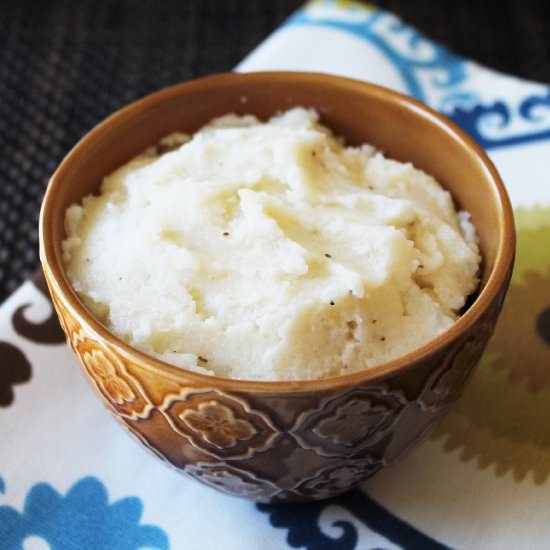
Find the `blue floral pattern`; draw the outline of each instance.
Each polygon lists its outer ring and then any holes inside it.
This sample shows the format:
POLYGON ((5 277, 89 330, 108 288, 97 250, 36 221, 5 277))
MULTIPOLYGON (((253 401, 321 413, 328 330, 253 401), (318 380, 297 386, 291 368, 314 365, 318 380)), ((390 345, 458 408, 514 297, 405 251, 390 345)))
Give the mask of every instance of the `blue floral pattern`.
MULTIPOLYGON (((2 550, 22 550, 24 542, 27 538, 34 537, 42 538, 52 550, 131 550, 146 549, 164 550, 168 549, 168 538, 163 530, 155 526, 139 524, 143 508, 141 500, 135 497, 124 498, 109 504, 107 490, 100 481, 93 477, 85 477, 72 486, 64 497, 47 483, 39 483, 33 486, 27 495, 22 513, 9 506, 0 506, 0 538, 2 550)), ((4 485, 0 477, 0 490, 4 485)))
MULTIPOLYGON (((352 34, 376 46, 393 64, 398 70, 410 95, 422 101, 428 100, 418 72, 431 72, 430 83, 439 88, 447 88, 463 83, 467 78, 466 63, 443 47, 431 41, 414 29, 393 16, 378 10, 358 6, 351 6, 348 11, 353 17, 349 19, 329 17, 306 8, 298 12, 288 20, 287 26, 314 25, 335 28, 352 34)), ((320 6, 331 7, 336 2, 327 0, 319 2, 313 2, 311 7, 320 6)), ((340 8, 339 12, 346 13, 340 8)))
POLYGON ((503 75, 493 74, 491 78, 492 86, 488 87, 483 79, 475 81, 482 71, 489 72, 457 56, 392 15, 369 6, 351 3, 345 7, 336 0, 315 0, 287 20, 286 26, 315 26, 335 29, 351 34, 376 47, 398 72, 408 94, 442 112, 464 129, 485 149, 490 149, 550 139, 550 87, 511 79, 503 75), (504 95, 499 79, 508 90, 504 95))
POLYGON ((550 88, 546 94, 527 96, 520 101, 515 111, 509 103, 502 100, 498 100, 490 104, 476 104, 470 107, 457 105, 452 111, 446 114, 474 138, 485 150, 500 146, 511 146, 523 143, 541 140, 550 139, 550 88), (504 136, 500 135, 514 123, 514 119, 530 126, 539 123, 540 128, 536 130, 529 128, 525 128, 512 132, 504 136), (485 128, 489 125, 493 127, 494 132, 489 132, 485 128), (498 137, 490 135, 496 133, 498 137))

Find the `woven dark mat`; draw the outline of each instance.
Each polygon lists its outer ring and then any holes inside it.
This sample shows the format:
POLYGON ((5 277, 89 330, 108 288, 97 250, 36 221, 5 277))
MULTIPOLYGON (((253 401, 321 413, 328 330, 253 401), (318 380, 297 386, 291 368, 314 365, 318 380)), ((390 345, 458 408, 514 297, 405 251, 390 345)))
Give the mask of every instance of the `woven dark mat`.
MULTIPOLYGON (((37 268, 38 263, 36 226, 40 202, 48 177, 66 152, 88 129, 123 104, 161 87, 208 73, 229 70, 302 2, 294 0, 102 0, 56 1, 14 0, 0 2, 0 302, 37 268)), ((469 1, 436 3, 432 0, 388 0, 375 3, 398 14, 427 34, 459 53, 501 70, 550 83, 550 2, 505 2, 494 3, 469 1)))

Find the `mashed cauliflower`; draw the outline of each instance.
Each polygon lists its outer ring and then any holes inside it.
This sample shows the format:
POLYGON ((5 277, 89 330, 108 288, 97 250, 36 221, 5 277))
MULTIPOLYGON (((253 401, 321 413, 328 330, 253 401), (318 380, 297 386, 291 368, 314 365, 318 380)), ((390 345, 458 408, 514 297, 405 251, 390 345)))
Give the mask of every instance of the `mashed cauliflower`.
POLYGON ((191 137, 175 134, 105 178, 99 196, 90 196, 67 210, 64 258, 71 283, 92 312, 115 334, 142 351, 189 370, 242 379, 275 380, 314 379, 368 368, 414 350, 449 327, 477 285, 480 260, 475 231, 467 213, 455 211, 451 197, 433 178, 415 167, 388 159, 369 145, 347 147, 318 121, 317 112, 296 107, 264 123, 251 116, 228 115, 214 120, 191 137))

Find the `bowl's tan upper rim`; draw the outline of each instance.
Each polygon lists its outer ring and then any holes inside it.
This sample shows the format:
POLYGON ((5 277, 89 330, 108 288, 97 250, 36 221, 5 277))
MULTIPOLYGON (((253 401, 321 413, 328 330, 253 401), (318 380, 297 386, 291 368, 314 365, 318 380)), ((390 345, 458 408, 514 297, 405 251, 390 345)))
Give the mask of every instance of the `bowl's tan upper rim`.
POLYGON ((407 370, 427 359, 445 345, 458 339, 477 322, 492 304, 501 288, 507 284, 513 263, 515 247, 515 234, 512 207, 503 183, 494 165, 477 143, 447 118, 414 99, 383 87, 361 81, 319 73, 276 71, 249 73, 221 73, 178 84, 161 90, 136 101, 112 114, 83 137, 66 156, 50 179, 40 211, 39 230, 40 258, 54 292, 65 308, 95 337, 109 341, 122 356, 146 368, 185 384, 212 386, 230 390, 284 393, 305 392, 363 384, 384 378, 400 370, 407 370), (72 287, 64 271, 61 257, 56 253, 51 231, 53 226, 51 218, 57 190, 62 184, 65 175, 80 153, 108 133, 111 127, 161 103, 174 99, 184 90, 233 82, 243 81, 255 82, 284 81, 316 81, 319 85, 328 84, 356 90, 397 104, 404 109, 415 112, 460 141, 482 166, 496 193, 500 208, 499 212, 500 240, 494 267, 485 286, 469 309, 444 332, 420 347, 391 361, 357 372, 314 380, 280 381, 245 380, 227 378, 197 373, 171 365, 137 350, 108 331, 85 307, 72 287))

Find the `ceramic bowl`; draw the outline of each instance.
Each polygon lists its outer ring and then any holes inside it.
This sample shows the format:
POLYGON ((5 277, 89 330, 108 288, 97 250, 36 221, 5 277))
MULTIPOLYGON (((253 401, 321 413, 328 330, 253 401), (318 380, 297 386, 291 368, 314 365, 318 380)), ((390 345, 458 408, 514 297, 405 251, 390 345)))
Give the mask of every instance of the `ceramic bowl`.
POLYGON ((514 232, 512 212, 504 187, 492 163, 476 144, 448 120, 414 100, 374 85, 328 75, 281 72, 215 75, 168 88, 136 102, 109 117, 84 137, 65 158, 51 179, 43 203, 40 222, 40 256, 57 313, 70 343, 91 383, 109 409, 139 441, 161 459, 199 481, 230 494, 265 501, 324 499, 343 492, 399 459, 429 429, 454 400, 483 352, 495 324, 510 279, 514 252, 514 232), (317 108, 324 123, 352 144, 369 142, 397 160, 408 161, 436 177, 452 194, 458 207, 469 211, 479 234, 483 260, 480 291, 465 312, 446 332, 407 355, 365 371, 312 381, 268 382, 235 380, 189 372, 150 357, 119 340, 92 316, 73 290, 64 269, 61 247, 66 207, 98 189, 103 177, 173 131, 193 132, 214 117, 229 113, 252 113, 263 118, 296 105, 317 108))

